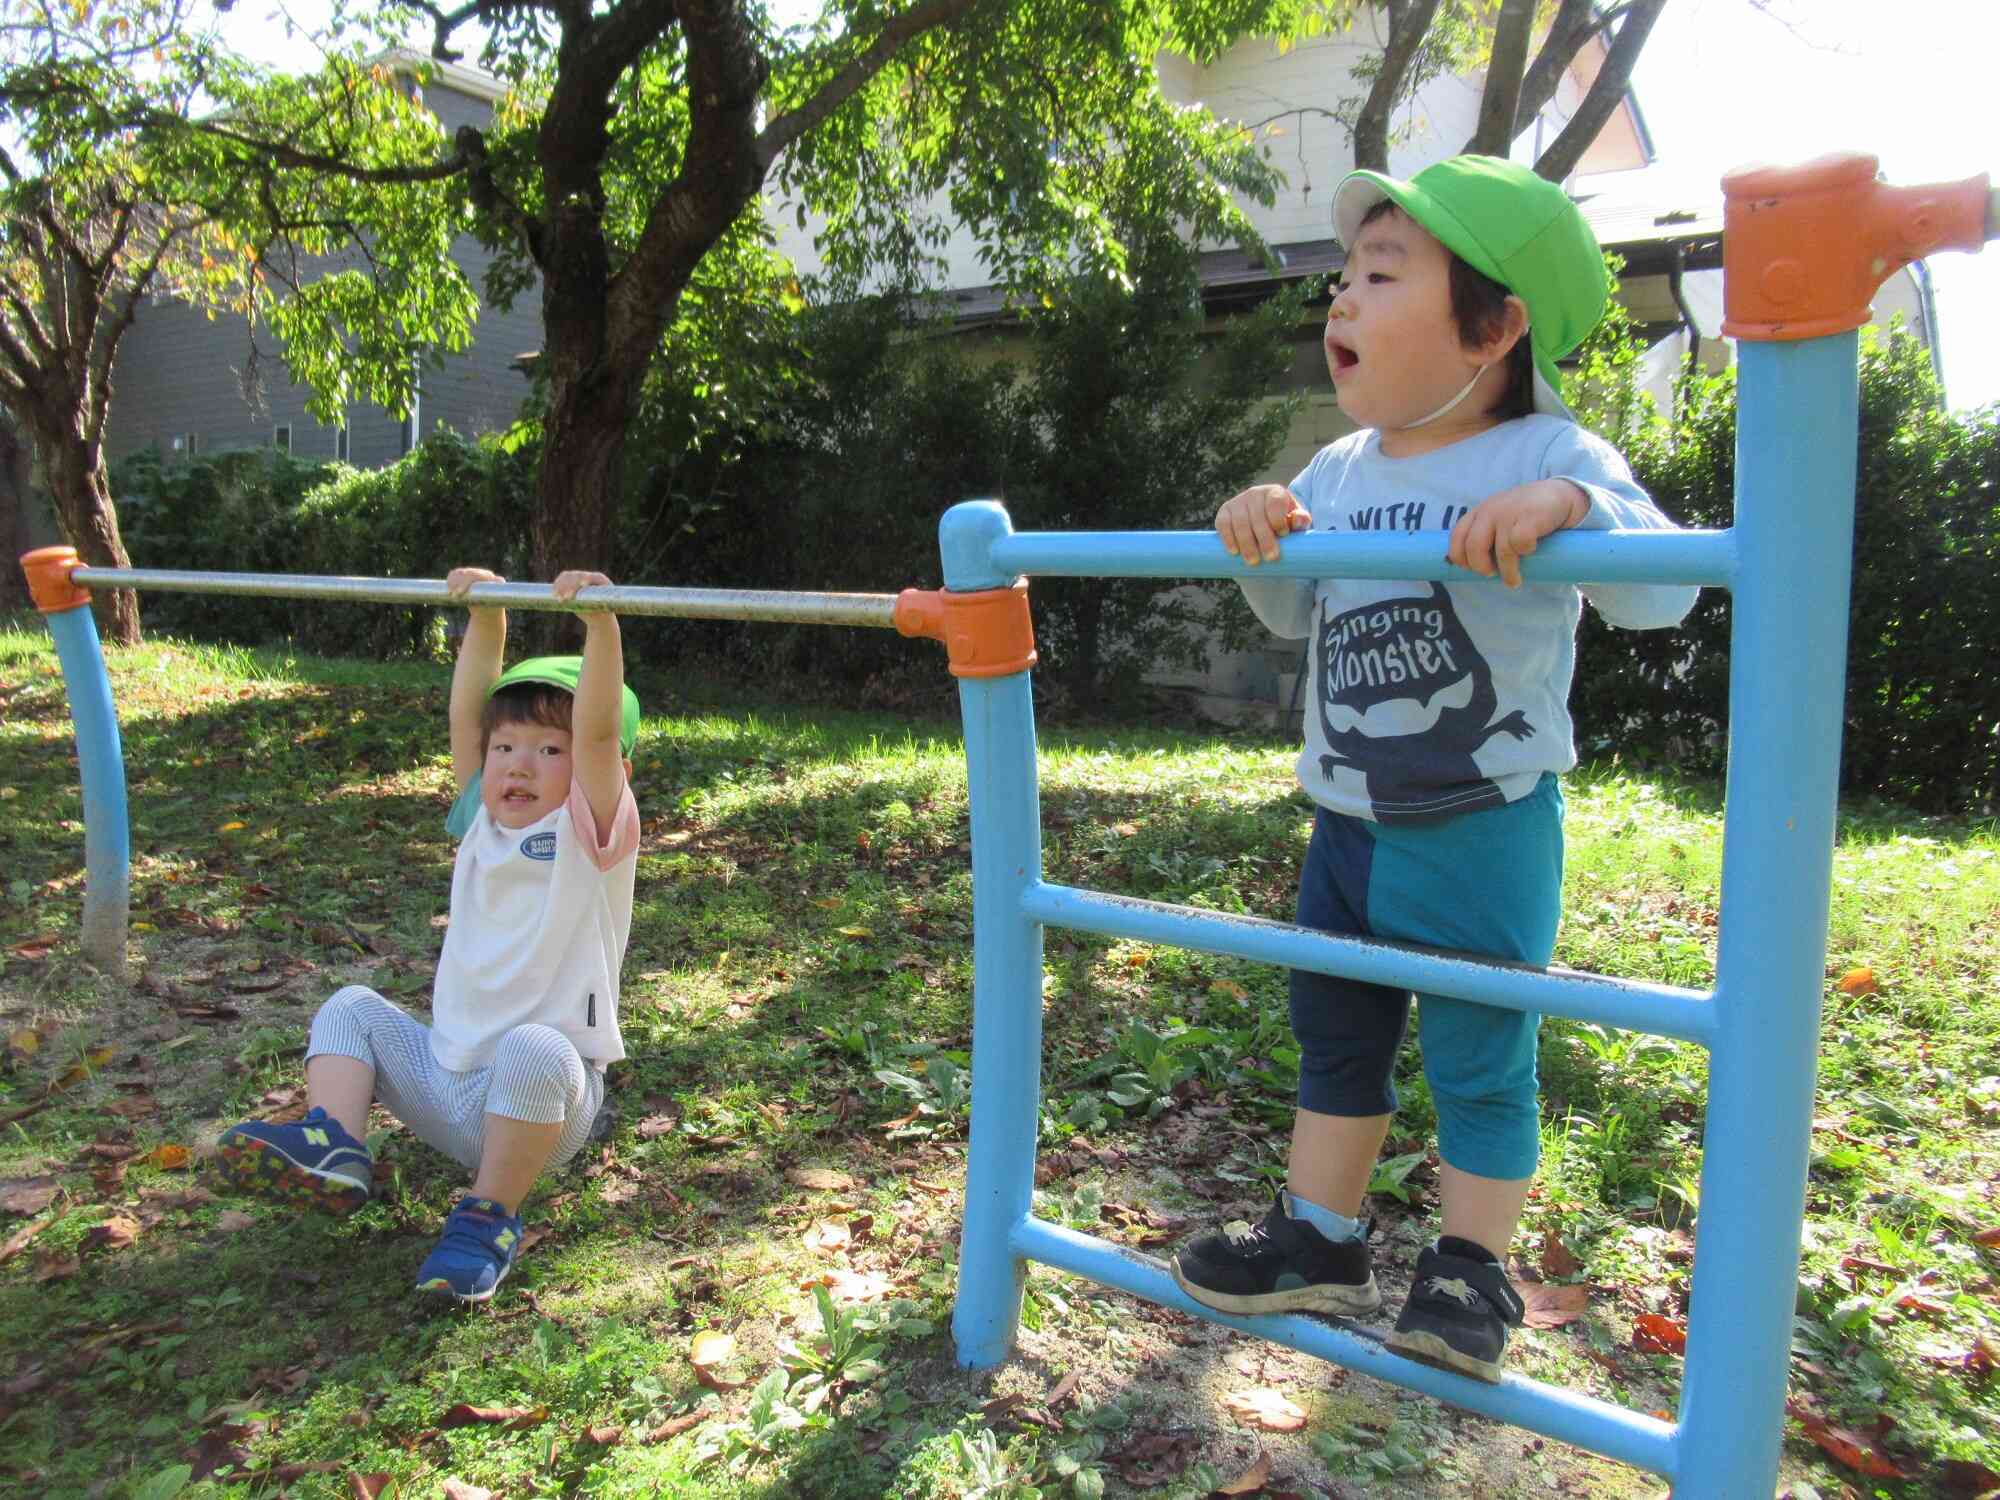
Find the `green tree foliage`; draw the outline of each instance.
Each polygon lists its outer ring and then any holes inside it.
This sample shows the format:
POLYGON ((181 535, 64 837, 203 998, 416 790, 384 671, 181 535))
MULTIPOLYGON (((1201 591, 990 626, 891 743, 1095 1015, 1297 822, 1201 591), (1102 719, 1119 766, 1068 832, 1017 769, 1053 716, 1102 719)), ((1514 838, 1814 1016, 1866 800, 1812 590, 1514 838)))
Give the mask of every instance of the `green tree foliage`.
MULTIPOLYGON (((2000 644, 2000 607, 1992 581, 2000 574, 2000 407, 1961 415, 1945 412, 1927 350, 1899 329, 1884 340, 1864 340, 1861 362, 1855 565, 1849 627, 1847 694, 1841 775, 1844 794, 1880 794, 1931 811, 1991 812, 2000 805, 2000 682, 1988 665, 2000 644)), ((1613 632, 1586 611, 1573 698, 1581 748, 1671 759, 1696 770, 1720 769, 1726 735, 1730 600, 1722 590, 1705 590, 1682 630, 1667 632, 1613 632)), ((1684 379, 1676 421, 1669 423, 1627 397, 1587 413, 1627 453, 1637 475, 1669 514, 1686 526, 1727 527, 1734 516, 1735 386, 1733 373, 1684 379)))
MULTIPOLYGON (((0 402, 33 442, 59 521, 87 563, 127 565, 101 451, 119 349, 144 298, 167 298, 272 323, 323 419, 355 397, 407 406, 420 350, 463 346, 477 300, 444 254, 454 231, 437 175, 384 178, 381 164, 438 149, 438 125, 385 75, 349 65, 309 81, 271 80, 231 58, 196 18, 191 0, 81 0, 60 7, 12 6, 0 38, 0 114, 10 129, 0 156, 0 402), (341 153, 353 175, 322 185, 294 170, 327 150, 341 153), (258 130, 285 138, 277 158, 243 145, 258 130)), ((137 601, 123 593, 109 599, 107 625, 114 639, 137 639, 137 601)))

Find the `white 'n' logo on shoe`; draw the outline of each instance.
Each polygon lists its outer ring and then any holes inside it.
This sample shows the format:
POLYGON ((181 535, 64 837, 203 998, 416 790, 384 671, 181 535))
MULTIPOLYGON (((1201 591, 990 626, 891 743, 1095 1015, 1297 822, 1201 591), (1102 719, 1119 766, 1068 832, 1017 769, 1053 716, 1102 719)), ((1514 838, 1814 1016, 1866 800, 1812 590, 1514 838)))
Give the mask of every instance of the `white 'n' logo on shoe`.
POLYGON ((330 1147, 330 1138, 326 1131, 317 1128, 307 1127, 303 1130, 304 1139, 311 1144, 323 1147, 330 1147))

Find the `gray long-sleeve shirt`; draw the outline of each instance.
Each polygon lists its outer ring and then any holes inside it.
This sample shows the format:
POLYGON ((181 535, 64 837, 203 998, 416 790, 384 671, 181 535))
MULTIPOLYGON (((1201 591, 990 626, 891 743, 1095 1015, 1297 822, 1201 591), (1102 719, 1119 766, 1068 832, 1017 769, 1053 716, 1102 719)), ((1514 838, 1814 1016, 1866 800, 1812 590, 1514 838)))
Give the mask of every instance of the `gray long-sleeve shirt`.
MULTIPOLYGON (((1531 791, 1543 773, 1567 771, 1576 761, 1567 702, 1574 665, 1574 638, 1584 596, 1615 626, 1650 629, 1679 623, 1698 592, 1684 586, 1533 584, 1510 590, 1490 580, 1460 583, 1339 579, 1246 579, 1242 590, 1259 619, 1281 638, 1309 638, 1311 687, 1297 776, 1310 798, 1333 811, 1377 821, 1414 821, 1512 802, 1531 791)), ((1435 532, 1441 555, 1453 526, 1470 508, 1499 491, 1540 478, 1570 478, 1591 497, 1583 529, 1672 529, 1612 447, 1572 422, 1537 413, 1427 453, 1399 459, 1383 456, 1375 431, 1359 432, 1324 448, 1290 486, 1319 530, 1435 532)))

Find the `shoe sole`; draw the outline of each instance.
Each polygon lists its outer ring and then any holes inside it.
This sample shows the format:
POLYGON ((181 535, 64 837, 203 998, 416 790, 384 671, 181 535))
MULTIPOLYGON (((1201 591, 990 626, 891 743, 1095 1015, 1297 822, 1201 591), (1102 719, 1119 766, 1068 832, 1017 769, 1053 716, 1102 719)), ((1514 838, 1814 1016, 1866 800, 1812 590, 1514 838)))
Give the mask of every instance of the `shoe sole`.
POLYGON ((1387 1347, 1399 1355, 1425 1365, 1470 1377, 1489 1384, 1500 1384, 1501 1366, 1498 1361, 1486 1362, 1455 1349, 1440 1336, 1420 1330, 1393 1331, 1386 1341, 1387 1347))
POLYGON ((217 1170, 229 1185, 239 1191, 304 1208, 321 1210, 338 1217, 351 1213, 369 1200, 369 1189, 354 1183, 351 1179, 321 1174, 292 1160, 276 1147, 247 1136, 221 1142, 216 1153, 217 1170))
POLYGON ((1382 1298, 1373 1278, 1354 1286, 1333 1283, 1317 1284, 1260 1294, 1237 1295, 1219 1292, 1193 1284, 1183 1277, 1177 1262, 1169 1266, 1175 1283, 1194 1301, 1213 1310, 1243 1316, 1288 1312, 1300 1312, 1336 1316, 1359 1316, 1378 1310, 1382 1298))
POLYGON ((459 1292, 446 1280, 440 1277, 417 1283, 415 1290, 442 1300, 448 1298, 462 1305, 473 1305, 490 1301, 505 1280, 507 1272, 503 1271, 492 1287, 483 1292, 467 1294, 459 1292))

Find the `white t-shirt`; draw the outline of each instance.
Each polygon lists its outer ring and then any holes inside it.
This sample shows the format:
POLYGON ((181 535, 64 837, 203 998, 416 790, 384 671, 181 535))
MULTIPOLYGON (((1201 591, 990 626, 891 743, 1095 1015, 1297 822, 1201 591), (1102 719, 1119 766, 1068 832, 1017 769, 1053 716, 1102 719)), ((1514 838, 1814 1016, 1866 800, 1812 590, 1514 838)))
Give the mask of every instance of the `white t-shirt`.
POLYGON ((481 805, 460 844, 454 869, 447 934, 433 989, 432 1053, 441 1067, 459 1072, 490 1065, 500 1037, 517 1026, 536 1022, 564 1032, 585 1060, 601 1065, 625 1056, 617 1018, 619 975, 631 925, 640 817, 629 784, 622 792, 610 837, 600 845, 591 808, 580 784, 574 783, 565 805, 524 829, 502 829, 481 805))

